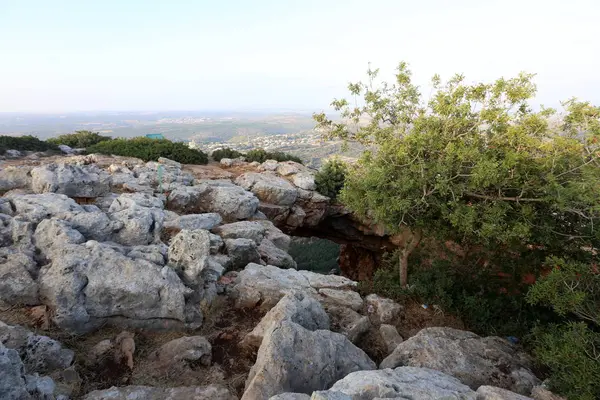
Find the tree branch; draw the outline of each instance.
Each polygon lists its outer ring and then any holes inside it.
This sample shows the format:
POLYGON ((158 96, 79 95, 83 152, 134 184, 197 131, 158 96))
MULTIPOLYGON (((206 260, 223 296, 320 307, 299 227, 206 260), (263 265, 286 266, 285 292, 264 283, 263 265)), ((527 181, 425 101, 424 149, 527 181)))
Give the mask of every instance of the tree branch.
POLYGON ((545 199, 535 198, 524 198, 519 196, 515 197, 509 197, 493 196, 483 195, 471 192, 465 192, 465 195, 476 198, 488 200, 500 200, 504 201, 525 202, 543 202, 545 199))

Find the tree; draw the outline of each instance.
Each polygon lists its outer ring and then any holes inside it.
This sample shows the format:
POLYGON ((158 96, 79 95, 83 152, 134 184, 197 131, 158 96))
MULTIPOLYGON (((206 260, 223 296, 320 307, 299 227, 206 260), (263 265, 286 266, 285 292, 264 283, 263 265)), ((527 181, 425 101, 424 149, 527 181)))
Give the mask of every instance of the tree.
POLYGON ((326 137, 360 142, 368 147, 357 164, 349 169, 340 200, 358 215, 385 226, 392 233, 404 233, 406 239, 401 251, 400 278, 403 287, 407 284, 408 257, 424 236, 456 241, 465 247, 473 245, 506 249, 519 254, 535 252, 540 261, 553 254, 590 259, 590 254, 581 250, 585 246, 598 247, 600 236, 597 229, 600 209, 597 198, 600 188, 600 108, 573 99, 563 103, 567 114, 556 120, 555 110, 544 108, 534 112, 528 103, 537 91, 530 74, 523 74, 511 79, 502 78, 490 83, 467 84, 461 74, 443 83, 438 75, 433 77, 431 97, 425 100, 411 80, 411 72, 406 63, 400 63, 393 83, 377 83, 378 70, 368 70, 368 83, 349 84, 349 91, 355 100, 354 105, 343 99, 333 101, 332 106, 341 113, 341 121, 333 121, 323 113, 313 115, 319 128, 324 131, 326 137))
POLYGON ((315 175, 315 181, 318 192, 333 199, 337 198, 338 195, 344 185, 345 178, 347 171, 347 167, 344 162, 337 158, 332 158, 324 163, 320 169, 315 175))
POLYGON ((48 139, 48 142, 57 145, 66 145, 72 148, 86 148, 101 142, 104 141, 112 140, 112 138, 107 136, 102 136, 98 133, 85 130, 79 130, 74 133, 70 134, 61 135, 57 137, 48 139))

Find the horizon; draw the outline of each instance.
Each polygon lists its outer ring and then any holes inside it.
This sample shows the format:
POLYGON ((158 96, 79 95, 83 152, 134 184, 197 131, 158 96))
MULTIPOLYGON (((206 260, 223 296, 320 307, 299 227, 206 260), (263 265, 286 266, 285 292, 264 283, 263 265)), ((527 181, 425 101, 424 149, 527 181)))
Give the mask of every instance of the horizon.
POLYGON ((490 81, 502 77, 511 77, 522 71, 537 74, 538 94, 533 103, 553 107, 573 96, 600 104, 600 54, 593 51, 600 29, 594 18, 600 13, 600 5, 591 0, 575 0, 567 4, 557 0, 493 1, 483 4, 474 0, 461 0, 448 4, 442 0, 430 0, 416 4, 391 0, 376 0, 367 4, 359 0, 342 0, 290 2, 229 0, 217 3, 205 1, 187 2, 130 1, 125 4, 115 0, 89 4, 70 0, 52 2, 0 0, 0 52, 4 59, 0 66, 0 113, 50 114, 81 113, 210 111, 245 112, 310 112, 329 111, 331 99, 346 96, 348 82, 365 79, 368 65, 382 69, 382 79, 388 80, 398 62, 408 61, 416 82, 426 94, 429 79, 437 72, 446 80, 456 73, 464 73, 468 82, 490 81))

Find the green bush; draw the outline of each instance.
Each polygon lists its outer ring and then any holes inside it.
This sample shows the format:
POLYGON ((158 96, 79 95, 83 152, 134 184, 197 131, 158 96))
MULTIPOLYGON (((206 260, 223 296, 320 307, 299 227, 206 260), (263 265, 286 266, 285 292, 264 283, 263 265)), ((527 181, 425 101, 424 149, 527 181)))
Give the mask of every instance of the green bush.
POLYGON ((160 157, 164 157, 185 164, 206 164, 208 161, 208 157, 204 152, 189 148, 185 143, 174 142, 164 139, 156 140, 143 137, 129 139, 118 139, 107 141, 103 141, 87 148, 88 153, 98 153, 102 154, 135 157, 139 158, 145 161, 155 161, 160 157))
POLYGON ((347 169, 347 165, 342 161, 336 158, 334 158, 327 161, 315 175, 315 181, 318 192, 333 199, 337 198, 337 197, 344 185, 347 169))
POLYGON ((338 259, 340 252, 340 245, 326 239, 312 237, 310 238, 293 238, 289 249, 289 253, 297 263, 299 270, 308 270, 325 274, 338 267, 338 259))
POLYGON ((275 152, 269 152, 262 149, 255 149, 248 152, 245 156, 248 162, 257 162, 262 163, 268 160, 275 160, 279 162, 289 161, 293 161, 301 164, 303 163, 301 159, 297 157, 287 153, 277 151, 275 152))
POLYGON ((33 136, 22 136, 18 137, 6 136, 0 136, 0 154, 4 154, 8 150, 31 151, 39 151, 58 150, 58 147, 54 144, 43 141, 33 136))
POLYGON ((57 137, 48 139, 48 142, 57 145, 66 145, 72 148, 86 148, 101 142, 104 141, 112 140, 112 138, 107 136, 102 136, 98 133, 85 130, 79 130, 74 133, 70 134, 61 135, 57 137))
POLYGON ((223 158, 228 158, 232 159, 240 157, 244 155, 244 154, 238 151, 228 148, 223 148, 213 151, 211 154, 212 159, 216 161, 220 161, 223 158))

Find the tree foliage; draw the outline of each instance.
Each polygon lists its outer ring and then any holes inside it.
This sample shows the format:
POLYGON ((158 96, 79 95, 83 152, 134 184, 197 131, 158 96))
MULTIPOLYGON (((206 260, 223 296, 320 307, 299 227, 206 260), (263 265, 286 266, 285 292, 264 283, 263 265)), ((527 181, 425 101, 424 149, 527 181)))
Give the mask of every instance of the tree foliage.
POLYGON ((273 152, 269 152, 263 149, 254 149, 243 155, 246 157, 246 161, 251 162, 258 162, 262 163, 268 160, 275 160, 279 162, 288 161, 293 161, 301 164, 303 163, 301 159, 291 154, 278 151, 273 152))
POLYGON ((211 154, 211 158, 215 161, 219 161, 223 158, 229 158, 231 159, 238 158, 244 155, 240 152, 229 148, 223 148, 213 151, 211 154))
POLYGON ((57 145, 66 145, 72 148, 86 148, 93 145, 103 141, 112 140, 112 138, 108 136, 103 136, 98 133, 85 130, 79 130, 74 133, 70 134, 61 135, 57 137, 48 139, 47 142, 57 145))
POLYGON ((208 157, 204 152, 190 148, 183 143, 174 142, 164 139, 158 140, 141 137, 130 139, 118 139, 100 142, 87 148, 88 153, 98 153, 102 154, 135 157, 139 158, 145 161, 155 161, 160 157, 164 157, 185 164, 206 164, 208 161, 208 157))
POLYGON ((9 136, 0 136, 0 154, 4 154, 7 150, 30 151, 39 151, 58 150, 57 146, 51 143, 47 142, 41 140, 36 137, 28 135, 29 136, 21 136, 17 137, 9 136))
POLYGON ((554 110, 544 108, 535 112, 528 104, 537 91, 531 75, 523 74, 511 79, 500 78, 496 82, 468 84, 460 74, 445 82, 433 76, 431 97, 425 100, 413 83, 407 63, 400 63, 393 83, 376 83, 378 71, 368 70, 368 83, 349 84, 350 93, 356 98, 362 97, 362 105, 352 105, 346 100, 334 100, 332 106, 341 113, 342 121, 332 121, 323 114, 314 115, 318 125, 328 137, 356 141, 369 146, 355 167, 350 169, 341 196, 342 201, 358 214, 385 225, 393 234, 409 227, 414 233, 454 240, 464 245, 473 244, 521 249, 528 244, 543 248, 545 255, 580 253, 583 245, 597 245, 600 237, 598 226, 599 207, 597 197, 600 192, 600 108, 571 99, 565 103, 566 115, 556 124, 552 119, 554 110))
POLYGON ((347 170, 347 166, 344 162, 337 158, 333 158, 326 161, 315 175, 315 181, 318 192, 333 199, 337 198, 337 197, 344 185, 347 170))

